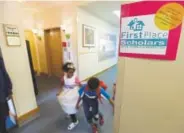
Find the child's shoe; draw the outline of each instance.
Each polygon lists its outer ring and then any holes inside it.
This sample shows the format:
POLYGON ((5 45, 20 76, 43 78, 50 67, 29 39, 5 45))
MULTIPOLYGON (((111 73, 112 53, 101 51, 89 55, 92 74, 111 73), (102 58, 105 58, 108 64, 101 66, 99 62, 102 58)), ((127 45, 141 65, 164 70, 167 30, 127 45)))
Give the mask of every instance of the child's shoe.
POLYGON ((93 133, 98 133, 98 129, 96 124, 95 123, 92 127, 93 133))
POLYGON ((101 126, 105 125, 104 124, 104 120, 103 115, 100 115, 99 120, 100 127, 101 126))
POLYGON ((68 127, 69 132, 70 131, 74 129, 79 123, 78 119, 77 122, 73 123, 73 121, 68 127))

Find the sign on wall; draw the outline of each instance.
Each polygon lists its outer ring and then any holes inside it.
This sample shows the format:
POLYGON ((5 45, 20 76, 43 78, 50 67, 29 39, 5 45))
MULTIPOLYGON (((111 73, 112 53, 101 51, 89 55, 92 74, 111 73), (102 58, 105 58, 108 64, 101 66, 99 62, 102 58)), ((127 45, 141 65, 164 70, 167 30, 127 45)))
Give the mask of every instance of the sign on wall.
POLYGON ((115 34, 103 33, 101 33, 100 37, 99 35, 99 40, 98 53, 98 57, 99 61, 102 61, 110 59, 116 57, 117 42, 117 38, 115 34))
POLYGON ((152 1, 148 2, 141 2, 130 4, 122 5, 121 10, 121 23, 120 46, 120 50, 119 55, 121 56, 139 58, 159 59, 166 60, 175 60, 176 58, 177 51, 181 30, 181 25, 184 13, 184 9, 181 4, 184 4, 184 2, 166 2, 152 1))
POLYGON ((21 44, 19 32, 18 27, 14 25, 6 25, 5 23, 4 27, 5 35, 7 42, 8 46, 20 46, 21 44))

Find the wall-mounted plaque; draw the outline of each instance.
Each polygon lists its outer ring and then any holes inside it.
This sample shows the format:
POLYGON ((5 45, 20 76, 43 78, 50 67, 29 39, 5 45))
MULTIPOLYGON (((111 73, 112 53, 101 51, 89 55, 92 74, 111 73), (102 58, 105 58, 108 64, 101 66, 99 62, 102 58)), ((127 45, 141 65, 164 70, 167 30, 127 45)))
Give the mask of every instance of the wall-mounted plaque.
POLYGON ((5 37, 6 37, 7 42, 8 46, 21 46, 21 44, 19 32, 18 27, 14 25, 8 25, 4 24, 5 37))

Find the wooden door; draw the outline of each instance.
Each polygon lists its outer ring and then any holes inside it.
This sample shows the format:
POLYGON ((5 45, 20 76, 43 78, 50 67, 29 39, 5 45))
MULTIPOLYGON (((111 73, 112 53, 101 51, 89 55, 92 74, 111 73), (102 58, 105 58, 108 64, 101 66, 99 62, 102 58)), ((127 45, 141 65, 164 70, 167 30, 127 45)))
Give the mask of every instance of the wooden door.
POLYGON ((38 65, 38 58, 36 50, 37 50, 36 47, 35 42, 34 35, 32 31, 27 30, 26 32, 25 30, 25 37, 27 41, 28 39, 30 46, 31 56, 32 58, 34 71, 37 72, 39 72, 38 65))
POLYGON ((62 72, 61 68, 62 68, 63 61, 62 54, 63 56, 62 52, 63 54, 61 39, 61 33, 60 28, 55 28, 57 29, 50 29, 45 31, 45 42, 47 50, 46 49, 47 54, 49 70, 49 74, 52 75, 57 76, 61 76, 62 72))

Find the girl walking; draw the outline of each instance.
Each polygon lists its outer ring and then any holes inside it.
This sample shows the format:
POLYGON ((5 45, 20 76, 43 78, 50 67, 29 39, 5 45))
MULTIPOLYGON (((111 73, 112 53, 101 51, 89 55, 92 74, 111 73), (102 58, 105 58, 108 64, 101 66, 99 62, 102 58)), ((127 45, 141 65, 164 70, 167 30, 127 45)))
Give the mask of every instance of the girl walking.
POLYGON ((77 102, 78 96, 79 98, 78 90, 80 85, 80 81, 79 80, 75 74, 75 68, 73 63, 65 63, 63 67, 64 75, 61 79, 61 84, 62 88, 57 94, 59 102, 61 106, 65 113, 69 115, 71 119, 71 122, 68 127, 68 130, 71 130, 75 128, 79 123, 79 122, 76 115, 77 111, 77 109, 75 107, 77 102))

